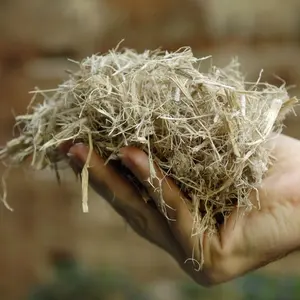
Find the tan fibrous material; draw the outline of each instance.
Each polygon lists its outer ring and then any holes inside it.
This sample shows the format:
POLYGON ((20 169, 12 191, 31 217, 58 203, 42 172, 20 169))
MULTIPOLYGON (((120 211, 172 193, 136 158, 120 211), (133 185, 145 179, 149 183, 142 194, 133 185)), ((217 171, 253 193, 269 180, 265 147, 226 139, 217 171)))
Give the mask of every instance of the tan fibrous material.
MULTIPOLYGON (((259 78, 257 82, 246 82, 239 70, 239 64, 235 59, 225 68, 211 67, 208 72, 202 72, 200 63, 211 58, 195 58, 190 48, 182 48, 175 52, 169 52, 157 50, 140 53, 127 49, 120 51, 116 49, 102 55, 93 55, 78 63, 78 71, 71 74, 69 79, 52 91, 37 91, 26 115, 16 117, 17 126, 21 128, 20 136, 9 142, 1 152, 0 157, 11 165, 21 165, 30 155, 33 168, 40 169, 57 163, 62 157, 56 155, 58 146, 65 141, 83 142, 107 160, 118 159, 119 148, 130 145, 138 147, 148 153, 152 171, 149 181, 155 179, 154 163, 158 164, 165 173, 175 181, 185 195, 191 211, 195 218, 195 230, 200 234, 207 230, 216 230, 217 216, 229 214, 236 206, 252 208, 248 195, 258 187, 272 162, 271 151, 266 145, 273 135, 281 132, 283 118, 292 108, 297 99, 290 98, 284 84, 280 87, 262 83, 259 78), (37 103, 36 96, 42 96, 42 103, 37 103)), ((88 161, 83 171, 84 210, 87 211, 88 161)), ((164 199, 162 194, 159 207, 164 208, 164 199)))

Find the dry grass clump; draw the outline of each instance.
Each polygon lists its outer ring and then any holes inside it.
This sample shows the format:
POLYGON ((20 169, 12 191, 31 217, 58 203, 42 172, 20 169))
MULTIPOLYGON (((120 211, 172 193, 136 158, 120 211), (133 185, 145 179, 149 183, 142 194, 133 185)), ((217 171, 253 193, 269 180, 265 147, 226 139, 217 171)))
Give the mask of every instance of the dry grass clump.
MULTIPOLYGON (((201 72, 201 61, 209 58, 195 58, 190 48, 183 48, 173 53, 160 51, 146 51, 140 54, 128 49, 121 51, 113 50, 104 55, 94 55, 78 63, 79 71, 71 74, 69 79, 53 91, 37 91, 36 95, 43 95, 43 104, 30 103, 29 114, 15 118, 21 130, 20 136, 10 142, 0 153, 0 159, 8 159, 10 164, 22 164, 27 157, 32 156, 32 167, 39 169, 56 164, 62 157, 56 155, 58 145, 69 139, 86 143, 100 155, 110 160, 116 159, 119 148, 129 145, 133 145, 148 152, 150 164, 157 163, 177 184, 190 201, 199 232, 208 229, 215 229, 218 215, 229 213, 236 205, 251 207, 248 197, 251 190, 259 185, 271 162, 270 150, 265 145, 273 132, 280 132, 285 114, 289 111, 296 99, 290 99, 284 85, 280 88, 267 84, 245 82, 239 71, 239 64, 235 61, 223 69, 212 67, 208 73, 201 72)), ((88 162, 83 171, 84 210, 87 211, 87 194, 88 162)), ((150 180, 156 177, 154 168, 150 180)), ((160 201, 163 207, 164 199, 160 201)))

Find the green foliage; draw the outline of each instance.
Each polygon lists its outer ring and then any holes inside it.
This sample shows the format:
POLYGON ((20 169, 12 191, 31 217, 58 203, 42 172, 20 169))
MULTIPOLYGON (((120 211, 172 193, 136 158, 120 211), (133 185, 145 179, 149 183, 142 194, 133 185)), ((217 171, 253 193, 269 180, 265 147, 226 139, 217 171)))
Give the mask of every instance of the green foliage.
POLYGON ((209 289, 203 288, 193 283, 183 283, 180 288, 181 298, 183 300, 199 300, 197 299, 206 300, 219 299, 242 300, 291 300, 300 299, 300 278, 296 277, 270 276, 257 273, 252 273, 236 281, 209 289))
MULTIPOLYGON (((78 265, 73 260, 67 260, 56 264, 56 278, 54 282, 38 288, 35 291, 27 300, 127 300, 155 300, 155 298, 146 293, 146 286, 143 288, 128 275, 115 270, 108 270, 102 269, 97 272, 87 273, 80 269, 78 265)), ((178 300, 208 300, 219 299, 242 300, 291 300, 300 299, 300 282, 299 278, 276 276, 268 276, 257 273, 253 273, 238 280, 212 288, 203 288, 191 281, 183 282, 178 282, 176 294, 178 295, 178 300)), ((165 299, 169 300, 175 299, 165 299)))
POLYGON ((101 271, 93 273, 86 273, 75 264, 64 263, 57 266, 56 270, 57 274, 56 279, 54 282, 38 288, 29 298, 28 300, 112 300, 116 299, 121 300, 149 300, 146 296, 128 276, 119 272, 107 271, 101 271))

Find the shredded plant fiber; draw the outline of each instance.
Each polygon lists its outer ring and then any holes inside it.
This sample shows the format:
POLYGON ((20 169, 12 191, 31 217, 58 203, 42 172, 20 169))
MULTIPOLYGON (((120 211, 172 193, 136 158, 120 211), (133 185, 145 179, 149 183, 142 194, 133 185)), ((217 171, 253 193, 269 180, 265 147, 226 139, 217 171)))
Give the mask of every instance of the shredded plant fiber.
MULTIPOLYGON (((158 164, 166 174, 174 180, 188 200, 189 206, 195 218, 195 231, 200 234, 206 230, 213 231, 217 229, 219 217, 229 214, 236 206, 252 208, 249 198, 250 192, 258 187, 272 162, 271 151, 265 144, 274 134, 281 133, 283 118, 292 108, 297 99, 289 97, 284 84, 280 87, 262 83, 259 78, 257 82, 246 82, 241 74, 236 60, 223 69, 212 67, 207 73, 201 72, 201 62, 209 58, 195 58, 190 48, 182 48, 175 52, 155 51, 146 51, 140 54, 130 49, 119 51, 115 49, 103 55, 93 55, 78 63, 78 71, 71 73, 70 78, 56 89, 49 91, 35 91, 34 101, 30 104, 27 115, 16 117, 16 124, 20 129, 20 135, 8 143, 0 152, 0 158, 10 165, 21 165, 28 157, 32 157, 32 166, 37 169, 55 165, 64 158, 56 154, 58 146, 66 141, 83 142, 108 161, 118 159, 119 148, 130 145, 138 147, 148 154, 152 172, 149 181, 155 180, 156 176, 153 163, 158 164), (41 103, 35 102, 38 95, 44 97, 41 103)), ((82 172, 83 198, 83 209, 87 212, 88 166, 88 161, 82 172)), ((164 200, 162 196, 158 207, 164 210, 164 200)))

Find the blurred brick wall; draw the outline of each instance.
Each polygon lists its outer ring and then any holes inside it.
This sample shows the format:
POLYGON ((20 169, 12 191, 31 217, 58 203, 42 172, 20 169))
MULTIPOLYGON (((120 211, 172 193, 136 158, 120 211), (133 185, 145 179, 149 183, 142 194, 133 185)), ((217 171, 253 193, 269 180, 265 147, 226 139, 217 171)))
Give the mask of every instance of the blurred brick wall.
MULTIPOLYGON (((28 92, 36 86, 43 88, 52 88, 66 77, 64 71, 72 66, 66 61, 67 57, 77 59, 94 52, 105 51, 117 44, 121 39, 125 38, 124 45, 140 50, 160 47, 171 49, 187 45, 192 46, 196 55, 213 55, 214 64, 225 65, 234 56, 238 56, 249 79, 256 79, 261 69, 265 70, 264 79, 274 83, 273 72, 280 76, 290 84, 300 84, 300 27, 298 19, 299 5, 298 0, 288 0, 284 2, 277 0, 258 1, 218 0, 164 0, 58 0, 49 2, 45 0, 7 0, 0 3, 0 144, 4 143, 11 136, 13 121, 12 109, 18 114, 24 112, 31 97, 28 92)), ((11 300, 20 299, 31 285, 41 281, 50 276, 48 258, 52 250, 63 250, 71 252, 87 266, 94 267, 98 264, 111 264, 127 270, 141 280, 152 280, 162 278, 182 278, 183 274, 166 254, 136 237, 104 201, 92 194, 90 214, 81 214, 80 186, 74 183, 72 176, 64 175, 64 186, 58 187, 51 173, 27 173, 16 169, 9 180, 9 199, 15 210, 12 214, 0 206, 0 299, 11 300)), ((292 117, 287 120, 288 127, 286 133, 300 138, 299 118, 292 117)), ((268 270, 281 270, 281 264, 274 264, 268 270)), ((293 260, 285 261, 292 273, 293 260)), ((299 94, 299 89, 295 89, 292 94, 299 94)))
POLYGON ((259 38, 269 40, 278 38, 280 40, 293 40, 299 38, 299 32, 300 26, 298 17, 300 9, 300 2, 297 0, 288 0, 284 1, 278 0, 267 0, 263 1, 257 0, 248 1, 226 0, 212 0, 208 1, 200 0, 193 0, 205 7, 207 24, 209 29, 213 34, 215 38, 221 38, 226 40, 230 36, 235 36, 243 40, 254 38, 259 38))

